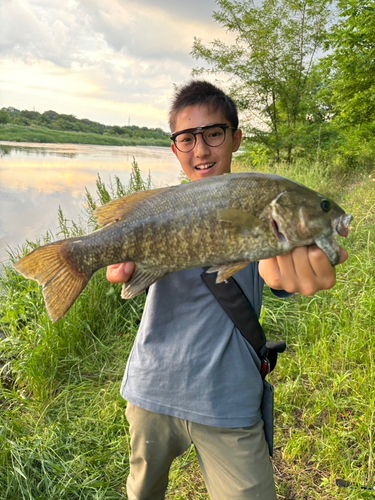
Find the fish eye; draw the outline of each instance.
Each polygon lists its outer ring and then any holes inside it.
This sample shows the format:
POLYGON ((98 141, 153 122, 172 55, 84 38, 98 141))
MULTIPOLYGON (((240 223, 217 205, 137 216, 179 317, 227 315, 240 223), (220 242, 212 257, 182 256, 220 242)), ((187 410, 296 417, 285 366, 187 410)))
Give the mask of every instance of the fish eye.
POLYGON ((324 212, 328 212, 330 210, 331 206, 330 202, 328 202, 330 201, 325 199, 321 201, 320 205, 322 209, 324 212))

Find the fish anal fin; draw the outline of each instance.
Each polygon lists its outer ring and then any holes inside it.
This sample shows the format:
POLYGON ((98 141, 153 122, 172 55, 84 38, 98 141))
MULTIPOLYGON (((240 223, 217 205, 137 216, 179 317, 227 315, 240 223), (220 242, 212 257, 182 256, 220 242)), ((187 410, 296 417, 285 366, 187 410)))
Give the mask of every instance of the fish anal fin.
POLYGON ((243 210, 232 208, 226 208, 224 209, 218 210, 217 215, 218 219, 225 229, 233 232, 240 233, 245 233, 249 231, 253 231, 264 224, 263 221, 251 214, 243 210))
POLYGON ((97 222, 100 226, 102 226, 121 220, 139 204, 146 200, 150 199, 174 188, 172 187, 166 187, 152 190, 136 192, 132 194, 112 201, 94 211, 94 215, 97 222))
POLYGON ((216 266, 213 266, 207 270, 207 273, 212 273, 217 272, 218 274, 216 281, 216 283, 221 283, 227 280, 234 274, 238 272, 244 268, 249 264, 249 261, 242 261, 238 262, 216 266))
POLYGON ((62 318, 70 308, 87 284, 91 277, 78 272, 65 258, 64 246, 64 242, 57 242, 36 249, 32 252, 24 257, 14 266, 16 270, 26 278, 32 279, 41 285, 47 311, 52 321, 55 322, 62 318))
POLYGON ((147 269, 143 269, 137 265, 136 268, 131 278, 128 282, 123 284, 121 296, 124 299, 131 299, 135 297, 141 293, 148 288, 151 284, 165 276, 165 272, 150 271, 147 269))

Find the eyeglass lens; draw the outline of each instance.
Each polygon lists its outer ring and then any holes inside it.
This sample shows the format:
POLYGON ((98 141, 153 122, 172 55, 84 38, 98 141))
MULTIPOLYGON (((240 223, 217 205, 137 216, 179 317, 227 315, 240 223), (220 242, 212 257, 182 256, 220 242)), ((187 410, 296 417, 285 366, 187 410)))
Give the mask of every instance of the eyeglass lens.
POLYGON ((225 129, 218 126, 213 126, 201 132, 194 133, 190 132, 179 134, 175 139, 175 143, 177 148, 182 152, 189 152, 195 147, 197 135, 202 135, 204 141, 208 146, 215 147, 222 145, 225 139, 225 129))

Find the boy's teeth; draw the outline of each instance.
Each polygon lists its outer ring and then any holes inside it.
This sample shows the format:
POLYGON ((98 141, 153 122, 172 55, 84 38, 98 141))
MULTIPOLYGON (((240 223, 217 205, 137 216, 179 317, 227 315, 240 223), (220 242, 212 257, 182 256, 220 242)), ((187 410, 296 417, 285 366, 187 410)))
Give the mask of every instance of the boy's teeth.
POLYGON ((195 168, 199 170, 204 170, 210 168, 215 164, 213 162, 212 164, 204 165, 200 165, 195 168))

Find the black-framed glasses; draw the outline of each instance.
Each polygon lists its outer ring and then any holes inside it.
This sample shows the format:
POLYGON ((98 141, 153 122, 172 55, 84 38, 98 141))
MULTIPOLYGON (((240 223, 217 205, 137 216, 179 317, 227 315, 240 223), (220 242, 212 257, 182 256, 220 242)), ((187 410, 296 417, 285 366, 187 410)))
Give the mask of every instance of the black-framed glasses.
POLYGON ((176 147, 180 152, 187 153, 193 150, 197 141, 197 135, 201 135, 206 144, 211 147, 216 147, 220 146, 224 143, 226 136, 226 129, 237 130, 233 127, 231 127, 226 124, 216 124, 202 127, 197 127, 176 132, 169 137, 174 143, 176 147))

